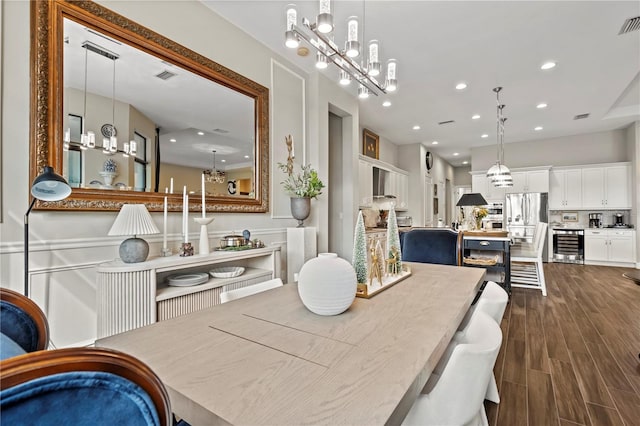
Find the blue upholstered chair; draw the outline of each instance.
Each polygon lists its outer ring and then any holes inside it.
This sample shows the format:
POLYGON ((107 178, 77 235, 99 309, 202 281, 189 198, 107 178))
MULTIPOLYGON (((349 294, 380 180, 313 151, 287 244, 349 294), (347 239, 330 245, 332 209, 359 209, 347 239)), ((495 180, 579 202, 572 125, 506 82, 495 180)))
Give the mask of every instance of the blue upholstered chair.
POLYGON ((157 375, 146 365, 132 356, 117 351, 98 348, 69 348, 29 353, 0 361, 0 408, 3 424, 71 425, 78 426, 122 425, 133 426, 164 426, 173 424, 168 393, 157 375))
POLYGON ((47 319, 37 304, 22 294, 5 288, 0 288, 0 360, 10 357, 47 348, 49 339, 49 331, 47 319))
POLYGON ((402 256, 403 261, 438 264, 452 265, 461 266, 461 255, 462 233, 457 232, 450 229, 442 228, 444 229, 414 229, 400 235, 402 256))

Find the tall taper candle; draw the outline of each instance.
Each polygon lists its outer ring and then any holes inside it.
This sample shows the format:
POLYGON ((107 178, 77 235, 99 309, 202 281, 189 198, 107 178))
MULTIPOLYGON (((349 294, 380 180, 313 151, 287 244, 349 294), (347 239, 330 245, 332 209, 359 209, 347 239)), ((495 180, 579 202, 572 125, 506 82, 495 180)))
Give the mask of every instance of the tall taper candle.
POLYGON ((202 217, 205 218, 206 207, 205 200, 205 177, 203 173, 201 176, 201 182, 202 202, 202 217))
POLYGON ((189 212, 189 194, 185 195, 186 199, 185 224, 185 241, 183 242, 187 243, 188 242, 189 228, 189 222, 188 218, 189 212))
POLYGON ((170 184, 169 193, 173 194, 173 179, 171 176, 170 180, 170 184))
POLYGON ((168 209, 167 196, 165 196, 164 199, 164 213, 163 234, 163 250, 167 250, 167 215, 168 209))
POLYGON ((183 202, 182 221, 182 234, 186 241, 185 234, 185 226, 186 220, 185 222, 186 208, 186 185, 183 190, 183 202))

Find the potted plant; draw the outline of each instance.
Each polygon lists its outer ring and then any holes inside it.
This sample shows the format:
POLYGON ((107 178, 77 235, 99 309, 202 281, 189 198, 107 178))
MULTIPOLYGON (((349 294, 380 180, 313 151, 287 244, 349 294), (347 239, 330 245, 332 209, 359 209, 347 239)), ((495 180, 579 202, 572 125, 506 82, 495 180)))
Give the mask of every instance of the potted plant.
POLYGON ((472 212, 472 217, 474 218, 475 224, 475 229, 477 230, 481 230, 482 224, 482 219, 488 215, 488 211, 485 207, 474 206, 472 212))
POLYGON ((286 163, 278 163, 278 168, 288 175, 281 183, 285 191, 291 198, 291 209, 293 217, 298 220, 298 227, 303 227, 303 221, 310 215, 310 200, 322 194, 322 190, 325 186, 319 178, 316 170, 312 168, 310 164, 300 166, 300 171, 296 173, 291 170, 286 163))

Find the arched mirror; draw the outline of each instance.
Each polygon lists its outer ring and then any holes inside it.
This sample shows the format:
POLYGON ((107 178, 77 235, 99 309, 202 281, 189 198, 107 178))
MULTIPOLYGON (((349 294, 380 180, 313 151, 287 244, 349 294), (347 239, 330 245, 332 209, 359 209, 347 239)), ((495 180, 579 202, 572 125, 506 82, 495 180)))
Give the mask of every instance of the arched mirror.
POLYGON ((51 165, 67 179, 73 190, 69 198, 59 202, 38 202, 37 209, 117 210, 125 203, 145 203, 151 212, 163 209, 164 196, 168 196, 170 210, 181 210, 183 188, 192 195, 190 209, 200 210, 203 191, 206 198, 207 211, 250 212, 268 212, 268 89, 192 51, 93 2, 32 1, 32 95, 31 178, 37 176, 45 165, 51 165))

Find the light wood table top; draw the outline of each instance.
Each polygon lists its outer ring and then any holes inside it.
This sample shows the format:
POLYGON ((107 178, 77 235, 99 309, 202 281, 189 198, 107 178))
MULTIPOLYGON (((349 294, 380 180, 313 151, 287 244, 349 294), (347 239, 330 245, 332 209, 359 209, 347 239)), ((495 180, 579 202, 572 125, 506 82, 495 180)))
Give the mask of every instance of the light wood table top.
POLYGON ((485 269, 411 263, 412 276, 370 299, 356 299, 351 307, 341 315, 324 317, 309 312, 299 299, 296 285, 291 284, 260 294, 99 340, 96 345, 130 353, 149 365, 164 382, 170 394, 173 412, 194 425, 225 424, 263 424, 267 425, 336 424, 367 425, 400 423, 442 355, 484 279, 485 269))

